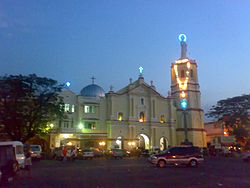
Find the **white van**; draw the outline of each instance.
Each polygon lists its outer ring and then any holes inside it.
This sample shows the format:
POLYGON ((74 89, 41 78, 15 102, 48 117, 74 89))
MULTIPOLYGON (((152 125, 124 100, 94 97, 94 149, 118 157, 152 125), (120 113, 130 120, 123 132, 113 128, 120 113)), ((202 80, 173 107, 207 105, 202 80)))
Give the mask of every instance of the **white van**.
POLYGON ((31 157, 35 159, 41 159, 42 157, 42 150, 41 145, 30 145, 31 153, 31 157))
POLYGON ((24 168, 25 166, 25 158, 23 146, 23 143, 19 141, 7 141, 3 142, 0 142, 0 145, 12 145, 12 147, 14 147, 15 155, 17 162, 18 160, 19 167, 24 168))

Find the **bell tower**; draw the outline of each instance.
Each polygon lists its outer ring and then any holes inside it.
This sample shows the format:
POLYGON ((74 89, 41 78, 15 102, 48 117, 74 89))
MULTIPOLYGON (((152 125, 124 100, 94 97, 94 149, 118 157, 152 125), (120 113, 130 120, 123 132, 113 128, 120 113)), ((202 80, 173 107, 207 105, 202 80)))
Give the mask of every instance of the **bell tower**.
POLYGON ((204 126, 204 113, 201 107, 201 96, 199 84, 198 79, 197 65, 196 61, 188 58, 187 55, 187 44, 186 42, 187 38, 185 34, 180 34, 179 39, 181 46, 181 57, 177 60, 171 65, 171 95, 175 98, 175 102, 177 111, 177 129, 176 127, 177 135, 177 144, 186 144, 191 143, 195 146, 206 147, 206 136, 204 126))

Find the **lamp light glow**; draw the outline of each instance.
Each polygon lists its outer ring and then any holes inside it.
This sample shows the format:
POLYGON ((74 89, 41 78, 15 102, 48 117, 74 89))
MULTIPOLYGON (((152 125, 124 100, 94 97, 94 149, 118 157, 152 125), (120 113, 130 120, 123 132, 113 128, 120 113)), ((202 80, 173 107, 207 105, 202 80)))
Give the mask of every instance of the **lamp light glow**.
POLYGON ((120 145, 121 144, 121 140, 117 139, 119 140, 116 140, 116 144, 120 145))
POLYGON ((78 126, 79 129, 83 129, 83 124, 81 122, 78 126))

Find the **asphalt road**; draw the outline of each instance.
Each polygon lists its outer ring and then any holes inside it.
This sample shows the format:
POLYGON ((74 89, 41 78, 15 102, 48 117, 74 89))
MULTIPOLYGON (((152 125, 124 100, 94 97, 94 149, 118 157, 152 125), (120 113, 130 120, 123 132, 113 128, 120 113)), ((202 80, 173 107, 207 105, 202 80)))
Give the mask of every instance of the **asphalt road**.
POLYGON ((172 166, 161 169, 154 166, 148 163, 145 158, 132 158, 128 159, 122 159, 118 160, 112 159, 107 160, 105 159, 81 160, 72 162, 68 161, 64 163, 59 161, 54 161, 46 160, 33 163, 32 170, 32 176, 31 178, 22 170, 14 180, 14 181, 3 187, 23 187, 27 188, 50 187, 72 187, 95 188, 156 188, 163 187, 176 188, 183 187, 187 188, 192 187, 213 188, 217 187, 230 188, 250 188, 250 163, 244 163, 241 159, 229 158, 214 158, 208 159, 201 165, 197 168, 184 167, 182 166, 176 167, 172 166))

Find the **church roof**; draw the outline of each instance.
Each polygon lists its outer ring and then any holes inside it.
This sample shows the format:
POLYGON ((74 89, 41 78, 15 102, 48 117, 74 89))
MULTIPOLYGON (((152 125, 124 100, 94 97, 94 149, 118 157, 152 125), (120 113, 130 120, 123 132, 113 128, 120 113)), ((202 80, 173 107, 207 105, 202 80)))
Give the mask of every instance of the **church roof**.
POLYGON ((103 88, 95 84, 91 84, 85 87, 81 90, 80 95, 84 96, 85 97, 97 97, 95 98, 103 97, 105 96, 105 92, 103 88))

